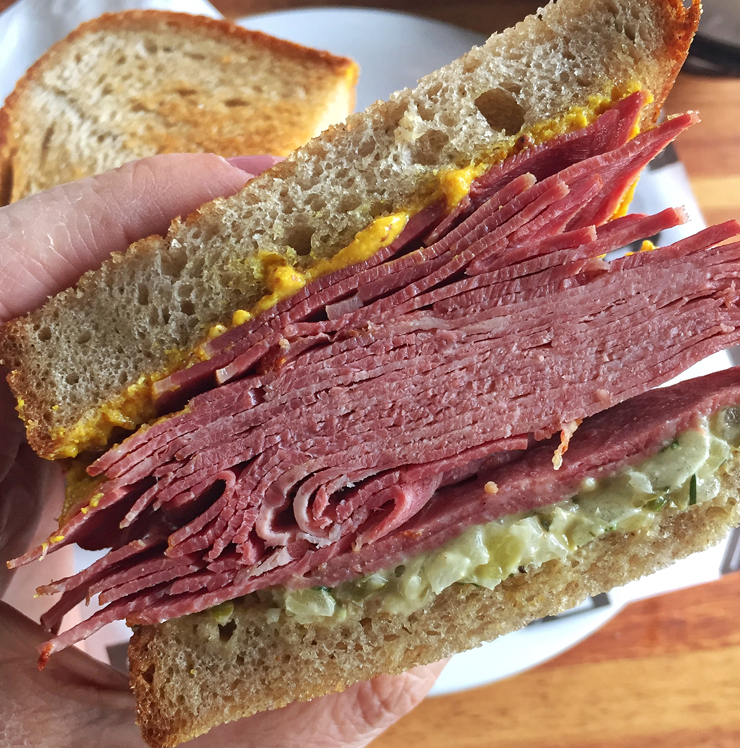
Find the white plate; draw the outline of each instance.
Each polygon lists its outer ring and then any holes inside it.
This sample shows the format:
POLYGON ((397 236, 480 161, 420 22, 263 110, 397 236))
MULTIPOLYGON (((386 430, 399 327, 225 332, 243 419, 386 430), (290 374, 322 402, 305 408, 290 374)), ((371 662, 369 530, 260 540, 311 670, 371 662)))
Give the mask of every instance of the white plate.
POLYGON ((242 26, 354 59, 360 65, 360 77, 357 92, 356 108, 359 112, 378 99, 386 99, 393 91, 414 86, 419 78, 445 65, 486 40, 482 35, 441 22, 405 14, 371 9, 305 9, 252 16, 238 20, 242 26))

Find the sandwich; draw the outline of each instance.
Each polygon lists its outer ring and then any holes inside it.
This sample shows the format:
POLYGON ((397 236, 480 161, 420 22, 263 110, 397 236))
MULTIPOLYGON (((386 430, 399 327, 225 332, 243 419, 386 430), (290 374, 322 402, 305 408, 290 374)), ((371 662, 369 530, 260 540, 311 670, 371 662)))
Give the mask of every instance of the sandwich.
POLYGON ((107 14, 84 24, 54 46, 24 74, 0 112, 0 157, 2 173, 1 198, 4 205, 43 189, 115 168, 129 161, 160 153, 211 152, 227 157, 267 153, 283 157, 353 111, 358 69, 353 61, 245 29, 224 20, 160 11, 130 11, 107 14))
POLYGON ((151 746, 173 746, 224 722, 335 691, 382 673, 395 673, 467 649, 713 544, 739 522, 737 496, 740 432, 740 371, 729 370, 671 387, 654 389, 706 356, 740 341, 738 222, 730 221, 658 250, 647 238, 686 219, 680 207, 649 215, 627 213, 630 193, 644 165, 698 118, 692 112, 655 123, 698 23, 699 7, 672 0, 559 0, 446 67, 316 138, 233 196, 208 204, 160 236, 137 243, 28 316, 3 328, 2 355, 32 447, 44 457, 65 461, 68 485, 58 533, 11 564, 29 563, 71 543, 111 550, 87 570, 39 589, 64 594, 43 620, 53 638, 42 648, 40 663, 112 620, 125 619, 135 628, 128 655, 142 733, 151 746), (94 594, 105 608, 59 635, 63 614, 94 594), (609 253, 627 245, 634 250, 616 260, 609 253))

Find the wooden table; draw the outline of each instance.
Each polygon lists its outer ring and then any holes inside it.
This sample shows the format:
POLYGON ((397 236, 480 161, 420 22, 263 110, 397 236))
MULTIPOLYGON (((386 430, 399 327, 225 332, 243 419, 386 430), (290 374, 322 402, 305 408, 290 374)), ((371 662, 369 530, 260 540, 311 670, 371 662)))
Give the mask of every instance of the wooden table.
MULTIPOLYGON (((558 745, 576 748, 735 748, 740 745, 740 574, 734 573, 714 583, 630 605, 599 632, 570 651, 527 673, 461 694, 427 700, 373 744, 374 748, 483 748, 551 748, 558 745)), ((740 216, 740 79, 713 79, 682 74, 668 101, 669 112, 696 108, 704 121, 681 137, 676 145, 708 222, 740 216)), ((487 33, 514 22, 540 3, 529 0, 462 0, 456 3, 439 0, 386 1, 378 6, 421 13, 487 33)), ((222 12, 233 17, 296 6, 291 0, 211 0, 222 12)), ((324 0, 316 0, 302 5, 328 5, 324 0)), ((361 0, 347 5, 372 5, 361 0)), ((10 2, 0 0, 0 9, 10 2)))

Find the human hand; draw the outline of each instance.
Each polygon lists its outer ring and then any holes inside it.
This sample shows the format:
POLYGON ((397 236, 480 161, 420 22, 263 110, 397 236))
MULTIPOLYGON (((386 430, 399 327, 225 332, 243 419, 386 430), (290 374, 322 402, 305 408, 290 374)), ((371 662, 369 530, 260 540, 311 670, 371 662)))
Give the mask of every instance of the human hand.
MULTIPOLYGON (((235 193, 253 176, 274 163, 270 157, 242 157, 228 162, 210 154, 154 156, 97 177, 61 186, 0 209, 0 323, 38 307, 48 297, 73 284, 84 271, 98 267, 110 253, 125 250, 131 242, 154 233, 164 233, 173 217, 190 213, 206 201, 235 193)), ((18 746, 57 748, 98 744, 113 748, 144 747, 135 723, 134 705, 125 676, 73 648, 55 655, 42 673, 35 670, 36 646, 48 638, 43 629, 5 603, 0 603, 0 746, 18 746)), ((225 725, 189 744, 196 748, 258 745, 262 748, 327 746, 347 748, 364 745, 422 700, 443 666, 435 665, 394 677, 384 676, 337 694, 225 725)), ((61 506, 59 469, 35 456, 23 441, 23 428, 13 408, 13 399, 3 379, 0 383, 0 562, 0 595, 6 588, 11 577, 3 562, 24 552, 42 515, 54 502, 57 513, 61 506)), ((30 598, 32 589, 23 590, 30 598)))

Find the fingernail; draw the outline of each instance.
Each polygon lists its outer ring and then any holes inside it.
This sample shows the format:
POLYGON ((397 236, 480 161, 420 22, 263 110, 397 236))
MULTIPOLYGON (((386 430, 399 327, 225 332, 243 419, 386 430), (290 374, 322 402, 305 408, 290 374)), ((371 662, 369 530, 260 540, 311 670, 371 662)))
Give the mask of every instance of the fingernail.
POLYGON ((230 165, 252 175, 257 175, 270 168, 284 159, 280 157, 268 155, 256 155, 252 156, 238 156, 225 159, 230 165))

